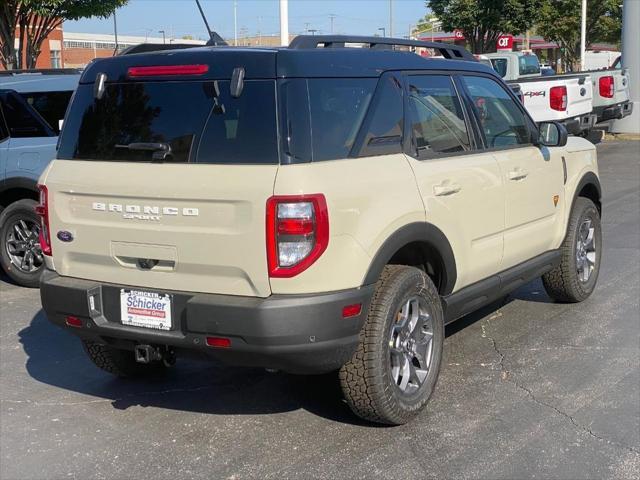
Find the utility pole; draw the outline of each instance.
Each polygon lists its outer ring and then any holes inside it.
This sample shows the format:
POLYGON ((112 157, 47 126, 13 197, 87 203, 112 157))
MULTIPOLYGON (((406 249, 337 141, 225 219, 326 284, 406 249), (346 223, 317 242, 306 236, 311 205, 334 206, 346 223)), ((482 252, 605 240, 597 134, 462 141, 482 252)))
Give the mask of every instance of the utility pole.
POLYGON ((282 46, 288 46, 289 42, 289 28, 288 21, 289 23, 288 14, 288 0, 280 0, 279 8, 280 14, 280 42, 282 46))
POLYGON ((630 100, 633 105, 632 114, 620 120, 616 120, 612 123, 611 132, 618 133, 640 134, 640 44, 638 41, 638 22, 637 20, 640 16, 640 2, 632 0, 628 0, 623 2, 622 39, 622 67, 628 70, 629 80, 629 88, 630 100))
MULTIPOLYGON (((114 23, 114 34, 115 44, 114 51, 113 55, 115 56, 117 54, 118 50, 118 39, 117 26, 116 9, 114 9, 113 17, 114 23)), ((94 41, 94 54, 95 52, 95 43, 94 41)))
POLYGON ((582 0, 581 17, 581 30, 580 63, 580 68, 583 72, 585 70, 586 50, 586 31, 587 9, 587 0, 582 0))
POLYGON ((157 32, 162 34, 163 42, 163 44, 167 43, 165 41, 165 30, 160 30, 157 32))
POLYGON ((336 15, 334 14, 329 14, 330 22, 330 33, 333 34, 334 32, 334 21, 336 17, 336 15))
POLYGON ((237 0, 234 0, 233 6, 234 8, 234 46, 238 46, 238 41, 237 22, 237 0))
POLYGON ((393 0, 389 0, 389 37, 393 37, 393 0))

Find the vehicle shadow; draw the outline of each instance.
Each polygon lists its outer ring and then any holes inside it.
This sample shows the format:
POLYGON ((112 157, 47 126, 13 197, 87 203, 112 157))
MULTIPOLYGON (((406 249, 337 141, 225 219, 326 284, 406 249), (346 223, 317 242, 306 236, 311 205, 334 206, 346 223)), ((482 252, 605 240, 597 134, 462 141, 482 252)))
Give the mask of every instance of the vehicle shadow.
MULTIPOLYGON (((345 402, 335 373, 315 376, 299 376, 280 373, 268 373, 262 369, 230 367, 218 362, 179 358, 176 365, 161 376, 134 380, 118 379, 95 367, 86 356, 78 338, 49 323, 41 309, 27 327, 19 332, 19 340, 28 357, 26 367, 28 374, 37 381, 73 392, 92 397, 85 401, 94 402, 96 398, 110 402, 114 409, 125 410, 132 406, 153 407, 217 415, 261 415, 288 412, 303 409, 327 419, 342 423, 372 426, 354 416, 345 402)), ((550 301, 544 293, 536 294, 543 286, 532 282, 505 299, 494 303, 466 316, 447 326, 446 336, 453 335, 488 316, 515 298, 527 301, 550 301)), ((74 399, 71 403, 82 403, 83 399, 74 399)))
MULTIPOLYGON (((78 338, 49 323, 44 312, 40 309, 28 326, 19 332, 19 340, 28 357, 26 367, 28 374, 37 381, 80 394, 104 399, 110 402, 115 409, 124 410, 132 406, 154 407, 218 415, 254 415, 280 413, 303 409, 325 418, 339 422, 360 425, 366 425, 353 415, 344 401, 336 375, 299 376, 280 373, 269 373, 262 369, 235 367, 230 367, 216 361, 204 362, 189 358, 179 358, 177 364, 162 375, 151 378, 131 380, 116 378, 94 366, 87 357, 78 338)), ((74 403, 82 403, 82 399, 73 399, 74 403)))

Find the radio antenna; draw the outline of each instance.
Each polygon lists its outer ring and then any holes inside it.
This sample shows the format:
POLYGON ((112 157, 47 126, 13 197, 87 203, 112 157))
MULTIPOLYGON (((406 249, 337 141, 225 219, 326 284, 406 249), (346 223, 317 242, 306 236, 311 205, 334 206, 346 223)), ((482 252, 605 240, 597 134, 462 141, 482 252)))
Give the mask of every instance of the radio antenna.
POLYGON ((210 38, 207 42, 207 46, 219 46, 228 45, 226 41, 218 34, 212 31, 202 8, 199 0, 195 0, 200 13, 205 25, 210 38))

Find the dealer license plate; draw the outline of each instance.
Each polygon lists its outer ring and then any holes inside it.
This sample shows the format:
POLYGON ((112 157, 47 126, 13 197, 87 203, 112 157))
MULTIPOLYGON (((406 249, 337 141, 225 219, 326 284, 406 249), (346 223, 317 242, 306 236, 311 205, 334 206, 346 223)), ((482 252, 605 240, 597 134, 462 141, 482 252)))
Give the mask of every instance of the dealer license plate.
POLYGON ((121 321, 123 325, 127 325, 162 330, 170 330, 172 326, 171 303, 171 295, 151 292, 122 289, 120 290, 121 312, 121 321))

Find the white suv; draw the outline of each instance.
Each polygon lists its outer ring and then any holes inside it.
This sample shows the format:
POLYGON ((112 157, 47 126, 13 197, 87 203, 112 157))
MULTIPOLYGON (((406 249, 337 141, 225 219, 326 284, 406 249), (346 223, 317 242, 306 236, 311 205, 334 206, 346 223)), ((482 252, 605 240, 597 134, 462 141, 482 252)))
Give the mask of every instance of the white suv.
POLYGON ((41 283, 42 304, 50 320, 80 336, 92 361, 115 375, 129 376, 162 371, 182 353, 192 349, 235 365, 257 366, 299 373, 338 371, 345 396, 356 415, 389 425, 406 422, 425 406, 435 386, 441 362, 445 325, 541 275, 551 298, 569 302, 584 300, 593 291, 598 274, 601 248, 600 191, 594 145, 581 138, 567 138, 566 129, 555 122, 536 125, 506 84, 490 69, 456 46, 393 39, 319 36, 297 38, 289 48, 263 49, 208 47, 110 58, 93 62, 84 73, 68 113, 57 156, 41 178, 42 249, 48 266, 41 283), (423 58, 396 46, 435 48, 444 59, 423 58), (348 48, 350 42, 369 48, 348 48))

